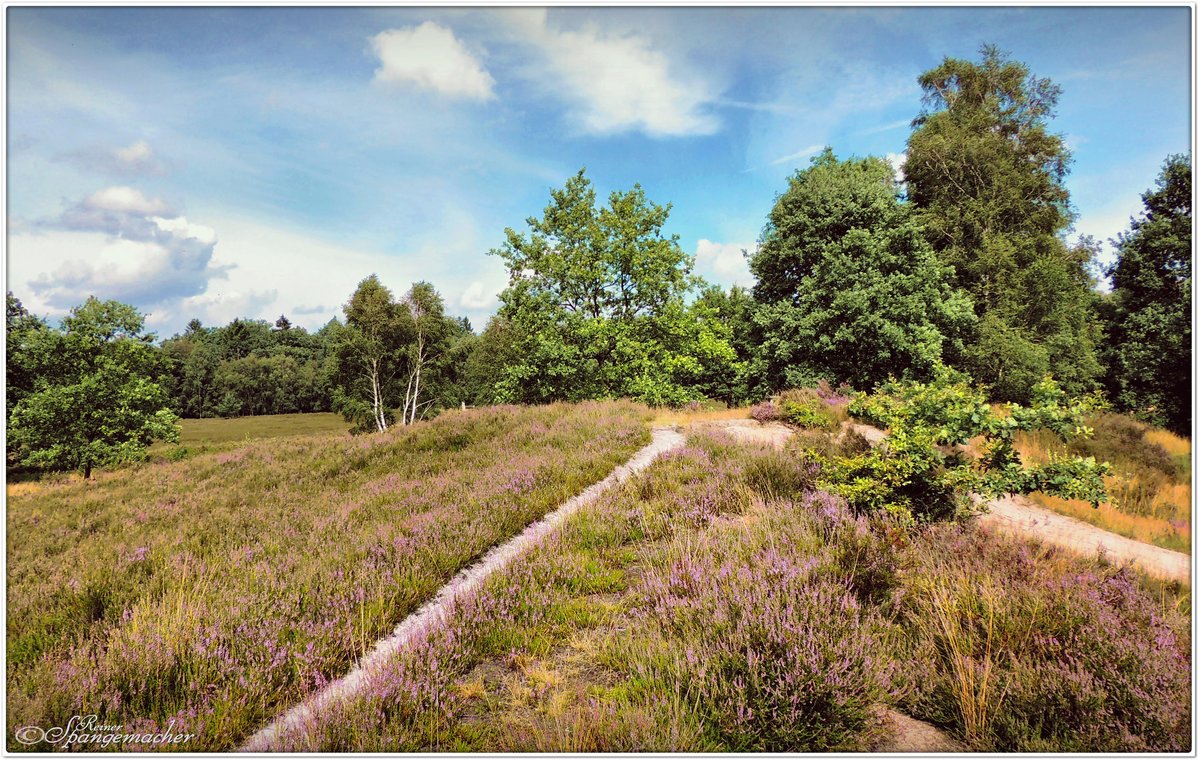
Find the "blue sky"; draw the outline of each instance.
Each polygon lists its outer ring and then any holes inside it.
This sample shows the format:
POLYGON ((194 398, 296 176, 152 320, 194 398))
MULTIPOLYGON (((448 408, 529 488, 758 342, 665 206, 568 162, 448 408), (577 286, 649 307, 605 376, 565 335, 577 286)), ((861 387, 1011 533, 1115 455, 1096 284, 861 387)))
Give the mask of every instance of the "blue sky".
POLYGON ((499 260, 485 253, 545 206, 551 190, 583 166, 601 194, 640 182, 654 201, 674 204, 668 228, 697 259, 697 272, 721 284, 751 283, 740 252, 753 247, 775 196, 824 144, 840 155, 900 155, 921 104, 917 76, 947 56, 974 58, 981 43, 993 42, 1064 88, 1053 128, 1075 152, 1068 187, 1079 216, 1075 231, 1105 240, 1125 228, 1167 155, 1190 150, 1190 8, 1012 8, 460 8, 9 8, 7 19, 7 286, 38 314, 58 316, 90 294, 137 304, 162 337, 194 318, 220 325, 236 316, 273 319, 281 313, 312 329, 338 313, 359 279, 375 271, 398 294, 419 279, 434 282, 452 313, 466 315, 481 330, 507 278, 499 260))

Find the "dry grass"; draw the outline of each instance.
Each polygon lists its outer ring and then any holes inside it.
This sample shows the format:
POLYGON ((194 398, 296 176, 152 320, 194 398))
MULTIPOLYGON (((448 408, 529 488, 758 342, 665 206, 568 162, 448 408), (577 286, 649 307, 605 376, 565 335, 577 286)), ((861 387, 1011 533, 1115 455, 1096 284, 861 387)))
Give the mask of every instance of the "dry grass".
POLYGON ((685 408, 675 409, 662 408, 653 420, 653 424, 659 426, 685 426, 690 424, 717 421, 749 419, 749 407, 736 407, 734 408, 689 410, 685 408))
POLYGON ((1019 433, 1014 442, 1024 462, 1041 465, 1052 457, 1067 454, 1092 454, 1111 463, 1114 473, 1105 479, 1110 499, 1096 508, 1079 500, 1067 500, 1038 493, 1029 496, 1039 505, 1126 537, 1177 551, 1191 552, 1190 441, 1165 430, 1148 428, 1123 416, 1107 414, 1098 416, 1087 422, 1096 429, 1096 440, 1067 446, 1047 430, 1019 433))

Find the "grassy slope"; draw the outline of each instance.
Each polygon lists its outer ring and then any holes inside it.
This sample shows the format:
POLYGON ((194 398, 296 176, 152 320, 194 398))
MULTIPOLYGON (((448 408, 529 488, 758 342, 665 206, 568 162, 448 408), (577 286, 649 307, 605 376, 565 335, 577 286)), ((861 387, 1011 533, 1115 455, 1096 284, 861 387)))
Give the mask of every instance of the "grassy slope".
POLYGON ((96 713, 130 731, 164 726, 173 718, 182 731, 199 733, 194 749, 228 749, 280 710, 333 677, 465 564, 604 474, 648 440, 646 408, 622 403, 451 412, 429 423, 362 438, 329 435, 267 439, 216 454, 100 474, 95 483, 44 484, 34 495, 10 497, 8 504, 8 719, 11 730, 25 725, 64 726, 70 715, 96 713))
POLYGON ((287 436, 329 433, 346 433, 351 426, 337 413, 309 413, 254 416, 226 419, 217 418, 187 419, 181 421, 181 446, 195 446, 287 436))
POLYGON ((1079 500, 1067 500, 1038 493, 1030 496, 1039 505, 1127 537, 1181 552, 1191 552, 1191 442, 1164 430, 1150 428, 1124 415, 1105 414, 1092 417, 1087 423, 1096 433, 1091 439, 1074 441, 1068 447, 1048 432, 1021 433, 1015 442, 1024 460, 1033 463, 1045 462, 1051 454, 1092 455, 1113 465, 1114 473, 1106 480, 1111 499, 1097 508, 1079 500))
POLYGON ((788 498, 810 482, 811 472, 792 455, 730 442, 716 433, 661 461, 619 491, 580 512, 538 549, 492 579, 480 597, 463 602, 451 623, 395 658, 358 699, 320 716, 310 735, 291 738, 289 750, 608 751, 852 750, 869 748, 881 729, 874 704, 891 704, 947 728, 976 750, 1184 750, 1190 730, 1189 643, 1186 601, 1170 590, 1145 591, 1126 572, 969 528, 946 526, 915 534, 854 518, 829 497, 788 498))

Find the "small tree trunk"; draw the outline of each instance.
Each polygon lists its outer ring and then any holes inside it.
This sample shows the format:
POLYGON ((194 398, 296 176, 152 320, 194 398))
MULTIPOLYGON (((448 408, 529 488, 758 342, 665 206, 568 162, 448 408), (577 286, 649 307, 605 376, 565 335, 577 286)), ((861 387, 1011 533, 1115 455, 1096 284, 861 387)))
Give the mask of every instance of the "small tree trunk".
POLYGON ((90 460, 86 460, 83 465, 84 467, 84 480, 90 480, 92 471, 92 464, 90 460))

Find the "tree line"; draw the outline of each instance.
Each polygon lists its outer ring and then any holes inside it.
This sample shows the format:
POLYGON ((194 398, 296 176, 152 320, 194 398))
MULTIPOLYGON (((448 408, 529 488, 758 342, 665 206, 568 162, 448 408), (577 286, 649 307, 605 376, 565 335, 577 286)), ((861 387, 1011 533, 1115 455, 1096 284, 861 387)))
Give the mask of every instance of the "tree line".
MULTIPOLYGON (((360 283, 337 317, 313 334, 287 321, 238 320, 208 329, 197 320, 156 347, 132 307, 90 299, 55 329, 8 297, 8 399, 10 460, 72 466, 133 454, 95 452, 68 464, 67 449, 28 431, 71 421, 84 394, 135 374, 149 385, 124 391, 165 427, 174 418, 338 410, 358 433, 408 424, 451 406, 628 397, 654 405, 676 405, 695 400, 757 401, 785 388, 840 381, 865 390, 891 378, 924 381, 946 366, 968 373, 994 401, 1028 402, 1032 389, 1048 374, 1071 394, 1103 390, 1118 408, 1183 433, 1190 433, 1191 156, 1170 156, 1131 228, 1116 239, 1117 261, 1105 271, 1098 268, 1094 240, 1067 241, 1074 217, 1065 183, 1071 153, 1049 126, 1061 89, 989 45, 976 61, 949 58, 920 77, 924 104, 913 123, 900 179, 882 157, 838 158, 830 147, 793 174, 770 210, 756 251, 748 255, 755 286, 725 290, 694 275, 694 260, 665 229, 672 206, 653 203, 639 185, 600 200, 583 170, 553 191, 547 207, 489 253, 502 259, 510 277, 498 310, 478 335, 464 318, 452 317, 433 284, 416 282, 399 297, 373 274, 360 283), (1112 292, 1097 290, 1099 275, 1111 277, 1112 292)), ((138 442, 159 430, 131 424, 138 442)), ((111 421, 95 430, 119 430, 111 421)))

